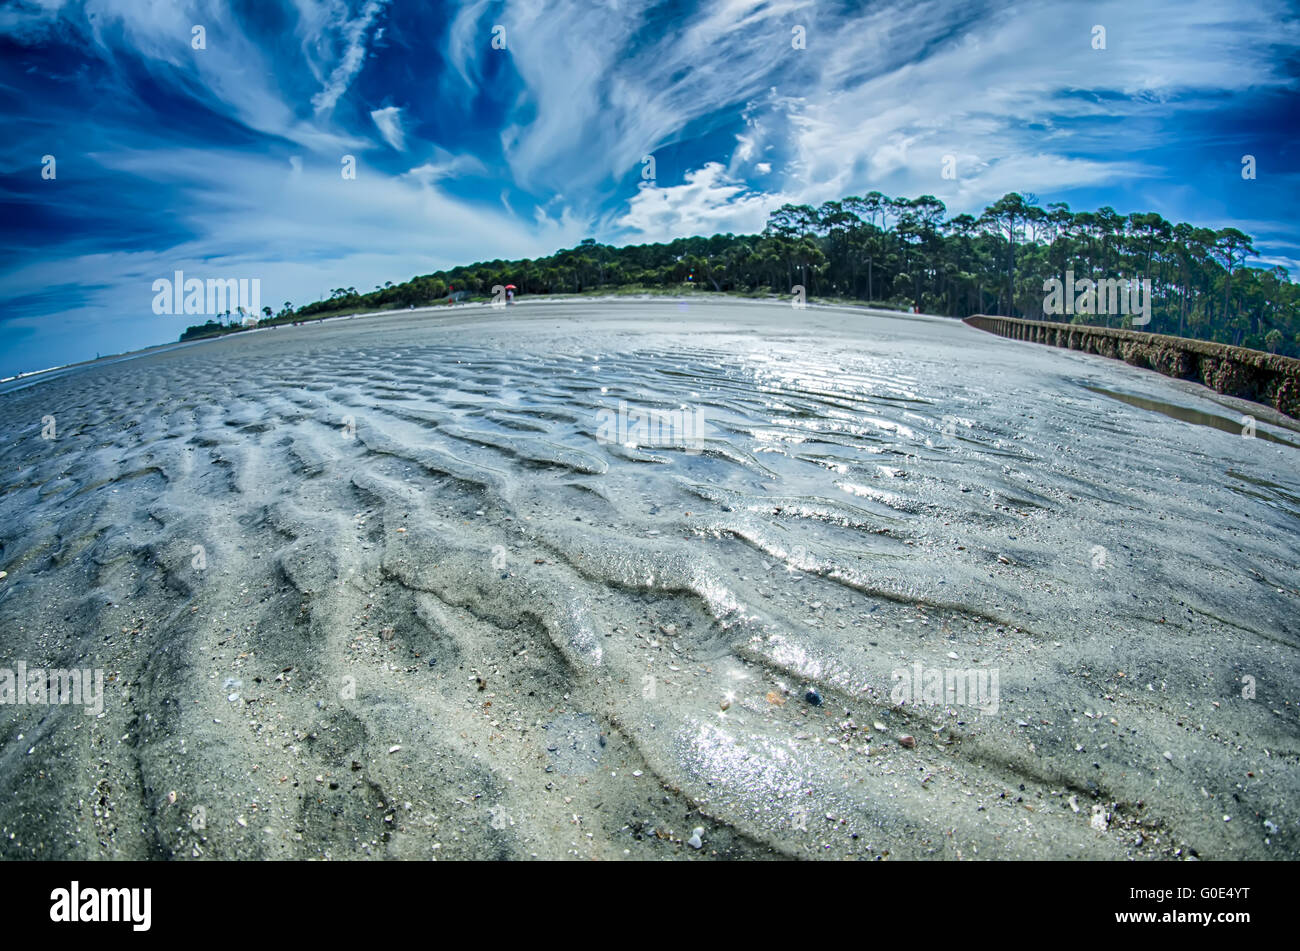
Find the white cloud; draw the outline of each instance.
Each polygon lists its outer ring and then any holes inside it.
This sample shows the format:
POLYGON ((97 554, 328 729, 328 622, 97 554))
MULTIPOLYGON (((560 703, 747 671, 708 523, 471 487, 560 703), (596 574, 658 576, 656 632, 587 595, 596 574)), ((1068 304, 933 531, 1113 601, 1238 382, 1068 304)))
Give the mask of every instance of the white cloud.
POLYGON ((664 241, 687 235, 710 235, 716 233, 748 233, 762 230, 769 210, 780 205, 783 199, 779 196, 751 192, 741 183, 729 179, 720 163, 707 163, 703 168, 687 172, 685 184, 663 187, 646 185, 630 200, 628 212, 616 221, 616 226, 635 231, 639 240, 664 241))
MULTIPOLYGON (((89 253, 34 260, 5 273, 6 292, 12 297, 45 292, 70 281, 97 288, 87 306, 60 309, 57 333, 79 341, 69 359, 82 359, 84 347, 109 352, 165 342, 199 319, 191 317, 137 319, 150 311, 152 281, 180 269, 199 277, 261 278, 262 302, 278 310, 286 299, 300 305, 327 295, 330 288, 345 284, 367 290, 388 280, 399 282, 423 273, 484 259, 538 257, 560 246, 572 246, 590 232, 590 222, 565 209, 555 216, 539 215, 535 222, 522 221, 495 205, 475 206, 461 202, 430 184, 382 174, 360 164, 356 180, 343 180, 336 163, 307 159, 296 169, 282 159, 178 148, 164 151, 118 152, 94 157, 115 171, 153 176, 161 188, 184 188, 208 199, 176 203, 177 227, 195 234, 193 239, 162 251, 89 253)), ((31 324, 41 333, 48 324, 34 317, 31 324)))
POLYGON ((1295 46, 1300 39, 1295 22, 1280 23, 1271 3, 1228 9, 1207 0, 1165 0, 1137 5, 1121 0, 1076 13, 1057 4, 1025 4, 954 23, 952 4, 933 1, 874 7, 843 23, 819 62, 817 81, 796 109, 791 161, 796 176, 784 186, 804 200, 850 194, 867 186, 893 194, 931 193, 966 211, 1011 190, 1044 191, 1138 180, 1154 172, 1131 154, 1159 142, 1160 120, 1178 109, 1201 108, 1201 99, 1186 103, 1178 95, 1207 89, 1238 90, 1284 82, 1272 69, 1266 47, 1275 41, 1295 46), (1107 24, 1109 49, 1096 52, 1089 47, 1093 23, 1107 24), (945 181, 940 173, 946 153, 958 157, 958 180, 945 181), (1109 138, 1081 139, 1073 122, 1085 122, 1090 134, 1109 138), (1105 127, 1088 120, 1123 119, 1105 127))
POLYGON ((406 151, 405 132, 402 125, 401 107, 390 106, 371 111, 370 115, 385 141, 395 150, 401 152, 406 151))
POLYGON ((405 173, 409 177, 426 185, 434 184, 445 179, 452 179, 467 175, 487 175, 487 168, 477 157, 467 154, 453 154, 439 147, 434 149, 431 159, 405 173))
MULTIPOLYGON (((663 7, 625 2, 603 6, 597 19, 588 0, 471 0, 454 13, 441 52, 450 65, 438 88, 459 84, 513 104, 501 131, 502 159, 452 153, 419 141, 416 105, 401 95, 361 105, 378 131, 342 132, 358 77, 382 30, 386 0, 291 0, 285 42, 260 46, 244 34, 222 0, 42 0, 0 10, 0 33, 29 40, 86 14, 106 65, 105 96, 130 87, 111 47, 130 46, 161 85, 183 74, 202 107, 271 138, 294 142, 295 166, 281 153, 257 160, 224 151, 166 151, 168 129, 155 131, 164 148, 129 154, 104 141, 82 147, 97 162, 187 190, 178 223, 197 238, 161 255, 96 254, 21 267, 13 275, 83 275, 87 283, 129 282, 189 261, 265 268, 265 294, 302 302, 343 279, 360 287, 482 257, 536 256, 591 234, 665 240, 684 235, 761 230, 769 210, 787 201, 812 203, 876 189, 895 195, 935 194, 955 212, 977 209, 1010 189, 1053 194, 1083 186, 1138 186, 1160 173, 1143 154, 1163 145, 1169 119, 1231 93, 1277 88, 1295 81, 1280 70, 1300 44, 1300 26, 1283 0, 1224 6, 1219 0, 1103 0, 1083 10, 1047 0, 997 7, 966 0, 882 0, 873 4, 814 4, 807 0, 717 0, 684 12, 669 31, 648 19, 663 7), (340 180, 338 158, 344 151, 361 155, 380 140, 412 156, 407 173, 387 176, 363 165, 355 182, 340 180), (640 188, 616 211, 610 201, 639 181, 642 155, 657 153, 660 180, 677 181, 676 160, 687 170, 679 184, 640 188), (497 176, 484 207, 456 200, 445 190, 453 180, 497 176), (188 33, 195 22, 208 26, 208 49, 190 50, 188 33), (1108 50, 1090 49, 1092 24, 1107 25, 1108 50), (508 26, 506 51, 490 49, 494 23, 508 26), (790 47, 790 25, 807 27, 807 50, 790 47), (945 155, 956 157, 957 180, 941 178, 945 155), (481 89, 490 62, 504 88, 481 89), (717 155, 699 155, 696 142, 713 142, 717 155), (517 200, 530 191, 545 212, 517 200)), ((1199 223, 1233 216, 1191 186, 1162 180, 1161 187, 1199 223)), ((1252 232, 1286 237, 1292 229, 1284 223, 1252 232)), ((111 309, 120 294, 104 294, 100 306, 111 309)))
POLYGON ((341 17, 340 27, 345 39, 345 52, 331 72, 322 89, 312 99, 312 104, 318 114, 332 110, 338 100, 347 90, 364 63, 366 53, 367 33, 374 20, 384 8, 385 0, 367 0, 360 14, 354 18, 346 17, 346 7, 341 17))
MULTIPOLYGON (((1159 145, 1170 116, 1205 105, 1203 93, 1277 87, 1294 81, 1280 71, 1278 47, 1300 48, 1300 26, 1280 0, 1226 8, 1217 0, 1105 0, 1085 10, 1039 0, 1003 7, 943 0, 895 0, 869 5, 814 5, 804 0, 720 0, 683 13, 672 30, 651 32, 645 7, 624 4, 601 15, 599 43, 591 43, 591 6, 580 0, 555 0, 542 8, 529 0, 509 0, 498 18, 510 27, 508 52, 489 50, 487 6, 475 2, 457 17, 450 54, 465 82, 477 83, 485 56, 507 55, 522 84, 517 115, 502 132, 501 145, 516 184, 542 194, 584 195, 593 209, 635 181, 641 156, 744 120, 730 155, 692 156, 692 166, 719 161, 731 178, 766 174, 792 200, 813 202, 873 189, 908 195, 930 193, 965 211, 1011 190, 1049 192, 1105 184, 1138 183, 1156 172, 1131 154, 1159 145), (1094 23, 1107 25, 1107 50, 1090 48, 1094 23), (790 25, 807 27, 807 50, 791 48, 790 25), (958 156, 958 181, 942 179, 942 157, 958 156)), ((650 201, 638 190, 623 221, 649 223, 650 201)))
MULTIPOLYGON (((125 73, 118 62, 118 34, 161 87, 174 84, 176 69, 193 77, 186 91, 211 109, 266 135, 286 138, 304 147, 339 154, 368 144, 319 123, 302 119, 278 81, 285 75, 280 50, 259 46, 241 28, 227 3, 220 0, 189 0, 185 2, 145 2, 141 0, 87 0, 77 4, 43 0, 41 4, 0 11, 0 34, 38 43, 42 35, 64 33, 59 17, 88 24, 96 55, 102 56, 109 72, 99 82, 106 95, 133 88, 140 80, 125 73), (191 47, 191 29, 196 24, 206 28, 206 48, 197 51, 191 47)), ((305 64, 322 86, 312 99, 319 120, 325 118, 356 76, 364 62, 368 32, 388 0, 367 0, 358 16, 352 17, 344 0, 293 0, 294 26, 305 64)))
MULTIPOLYGON (((447 51, 449 61, 465 85, 472 86, 477 84, 478 74, 474 53, 482 46, 487 46, 487 34, 479 31, 484 30, 479 21, 488 4, 487 0, 474 0, 463 5, 452 22, 449 32, 447 51)), ((507 31, 507 46, 511 35, 507 31)))

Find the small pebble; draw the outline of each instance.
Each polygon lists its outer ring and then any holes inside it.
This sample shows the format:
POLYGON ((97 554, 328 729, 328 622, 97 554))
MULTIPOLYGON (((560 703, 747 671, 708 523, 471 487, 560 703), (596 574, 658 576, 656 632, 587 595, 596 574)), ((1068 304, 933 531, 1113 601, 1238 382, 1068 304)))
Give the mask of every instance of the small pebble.
POLYGON ((914 737, 910 735, 903 735, 898 738, 898 742, 905 748, 914 748, 916 745, 916 741, 914 737))
POLYGON ((692 832, 691 836, 688 840, 687 844, 693 848, 698 850, 702 848, 703 843, 701 838, 705 830, 703 827, 696 827, 692 832))
POLYGON ((818 691, 811 689, 806 692, 804 699, 810 704, 814 706, 819 706, 822 702, 822 698, 818 691))

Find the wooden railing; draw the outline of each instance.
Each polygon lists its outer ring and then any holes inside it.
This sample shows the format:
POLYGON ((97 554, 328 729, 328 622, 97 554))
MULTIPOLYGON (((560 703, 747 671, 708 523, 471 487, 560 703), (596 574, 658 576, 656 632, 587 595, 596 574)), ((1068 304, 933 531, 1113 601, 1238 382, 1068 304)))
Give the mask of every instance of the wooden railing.
POLYGON ((1048 321, 1038 321, 996 316, 976 315, 964 319, 969 326, 1005 337, 1082 351, 1122 360, 1132 365, 1151 369, 1168 376, 1198 382, 1220 393, 1266 404, 1291 417, 1300 419, 1300 360, 1234 346, 1161 334, 1048 321))

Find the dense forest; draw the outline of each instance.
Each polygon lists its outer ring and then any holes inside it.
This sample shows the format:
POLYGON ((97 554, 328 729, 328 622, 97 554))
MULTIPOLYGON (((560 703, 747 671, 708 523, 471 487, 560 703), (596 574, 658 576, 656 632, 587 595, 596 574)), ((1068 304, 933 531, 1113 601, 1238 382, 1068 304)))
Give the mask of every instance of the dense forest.
POLYGON ((1156 213, 1120 214, 1110 207, 1073 213, 1064 202, 1040 206, 1034 195, 1007 194, 977 216, 963 214, 947 219, 945 204, 931 195, 906 200, 873 192, 820 205, 786 205, 771 213, 762 234, 682 238, 671 242, 613 247, 587 239, 578 246, 535 260, 478 262, 360 293, 354 288, 336 288, 329 298, 295 309, 287 302, 275 322, 350 311, 429 305, 446 299, 452 290, 486 297, 495 285, 516 284, 520 295, 580 293, 621 287, 676 288, 691 284, 707 290, 788 295, 800 284, 809 297, 858 301, 957 317, 980 313, 1127 326, 1131 317, 1119 315, 1044 315, 1045 281, 1073 271, 1076 279, 1150 279, 1152 320, 1142 330, 1200 338, 1300 357, 1300 285, 1291 282, 1285 269, 1246 266, 1255 251, 1251 237, 1233 228, 1216 230, 1169 222, 1156 213))

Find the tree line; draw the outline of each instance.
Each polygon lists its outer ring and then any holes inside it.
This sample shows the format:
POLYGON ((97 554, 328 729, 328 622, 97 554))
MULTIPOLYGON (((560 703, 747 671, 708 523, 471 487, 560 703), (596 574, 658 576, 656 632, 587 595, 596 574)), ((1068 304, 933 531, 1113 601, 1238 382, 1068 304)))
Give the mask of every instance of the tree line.
POLYGON ((814 206, 787 204, 772 212, 761 234, 722 234, 616 247, 589 240, 539 259, 485 261, 428 274, 362 294, 353 287, 333 289, 329 298, 295 309, 287 302, 275 322, 354 310, 424 306, 444 300, 453 290, 486 297, 496 285, 516 284, 520 294, 578 293, 623 287, 672 288, 691 285, 713 291, 789 295, 800 284, 807 295, 960 317, 980 313, 1126 327, 1131 317, 1106 314, 1044 315, 1045 281, 1073 271, 1076 278, 1151 280, 1151 321, 1143 329, 1300 356, 1300 289, 1283 267, 1255 268, 1246 263, 1257 254, 1251 237, 1232 227, 1217 230, 1170 222, 1155 213, 1120 214, 1111 207, 1075 212, 1061 202, 1041 206, 1035 196, 1009 193, 977 215, 947 217, 944 203, 930 194, 909 200, 872 192, 814 206))

